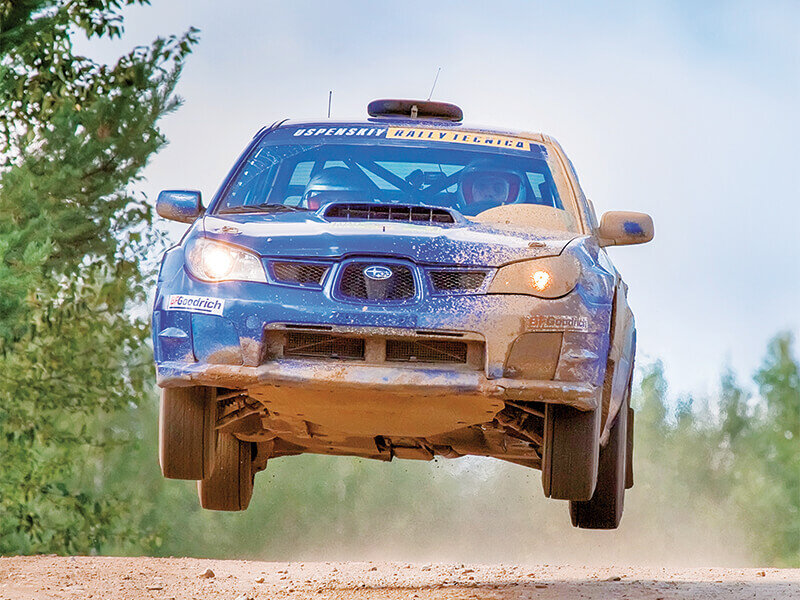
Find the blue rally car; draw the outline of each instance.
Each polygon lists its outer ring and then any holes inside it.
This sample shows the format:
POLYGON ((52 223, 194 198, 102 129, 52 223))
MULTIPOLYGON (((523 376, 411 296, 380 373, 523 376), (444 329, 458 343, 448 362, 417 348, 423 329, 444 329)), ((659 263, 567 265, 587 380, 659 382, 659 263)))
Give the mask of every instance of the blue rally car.
POLYGON ((253 138, 205 210, 197 191, 163 191, 156 206, 161 217, 192 224, 179 244, 164 253, 152 319, 158 383, 163 390, 160 413, 160 462, 164 477, 197 480, 201 506, 216 510, 244 510, 250 501, 254 476, 272 458, 309 453, 357 456, 376 459, 487 456, 542 470, 544 494, 569 502, 573 525, 585 528, 616 528, 620 520, 625 490, 633 484, 631 462, 633 417, 629 402, 635 343, 634 321, 626 299, 627 288, 605 252, 606 246, 645 243, 654 237, 652 219, 641 213, 609 212, 598 222, 571 164, 556 141, 543 135, 464 126, 458 106, 430 101, 380 100, 369 103, 369 118, 359 122, 280 122, 262 129, 253 138))

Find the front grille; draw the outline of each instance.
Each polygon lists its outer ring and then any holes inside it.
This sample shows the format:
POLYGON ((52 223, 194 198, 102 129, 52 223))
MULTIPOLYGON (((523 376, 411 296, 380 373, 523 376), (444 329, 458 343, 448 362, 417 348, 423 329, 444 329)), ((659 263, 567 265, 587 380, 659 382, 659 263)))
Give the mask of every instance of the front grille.
POLYGON ((434 289, 438 292, 449 292, 453 293, 474 291, 480 289, 487 275, 483 272, 475 271, 461 271, 451 270, 449 271, 435 271, 429 272, 434 289))
POLYGON ((364 203, 360 204, 338 203, 329 206, 325 212, 325 218, 333 220, 365 220, 402 221, 418 223, 454 223, 455 219, 451 213, 445 209, 411 205, 404 205, 370 204, 364 203))
POLYGON ((415 292, 414 276, 410 268, 406 266, 393 264, 377 264, 366 262, 362 263, 351 263, 344 268, 339 281, 339 291, 343 296, 362 300, 393 301, 406 300, 412 298, 415 292), (391 274, 388 278, 380 280, 371 279, 365 275, 364 270, 374 266, 391 269, 391 274))
POLYGON ((365 339, 326 334, 303 332, 287 332, 283 353, 287 357, 315 357, 364 360, 365 339))
POLYGON ((313 264, 300 262, 292 262, 276 261, 271 264, 274 278, 277 282, 301 286, 314 287, 320 287, 323 279, 328 269, 326 265, 313 264))
POLYGON ((418 362, 461 363, 467 363, 467 343, 445 340, 386 340, 386 361, 418 362))

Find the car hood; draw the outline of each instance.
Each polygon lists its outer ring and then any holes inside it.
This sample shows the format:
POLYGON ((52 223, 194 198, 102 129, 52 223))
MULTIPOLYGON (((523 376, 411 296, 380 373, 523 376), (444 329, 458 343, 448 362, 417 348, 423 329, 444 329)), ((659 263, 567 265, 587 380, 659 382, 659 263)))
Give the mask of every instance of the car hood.
POLYGON ((291 213, 274 215, 260 214, 205 216, 190 235, 203 235, 248 248, 262 256, 306 258, 337 258, 356 255, 389 256, 396 258, 406 258, 418 263, 429 263, 486 266, 495 266, 522 259, 558 255, 577 234, 560 231, 539 230, 532 228, 517 229, 476 223, 465 220, 457 224, 437 225, 417 224, 393 221, 329 221, 313 213, 291 213))

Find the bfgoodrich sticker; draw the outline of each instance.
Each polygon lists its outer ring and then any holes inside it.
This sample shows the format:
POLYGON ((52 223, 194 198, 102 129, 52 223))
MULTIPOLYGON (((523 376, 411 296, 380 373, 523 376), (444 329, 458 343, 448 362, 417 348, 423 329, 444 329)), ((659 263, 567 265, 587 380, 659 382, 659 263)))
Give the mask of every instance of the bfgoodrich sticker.
POLYGON ((222 315, 224 307, 224 299, 209 297, 186 295, 171 295, 167 298, 165 310, 180 310, 205 314, 222 315))
POLYGON ((529 321, 529 329, 541 331, 569 331, 584 332, 588 331, 589 325, 588 318, 584 317, 568 315, 532 315, 529 321))

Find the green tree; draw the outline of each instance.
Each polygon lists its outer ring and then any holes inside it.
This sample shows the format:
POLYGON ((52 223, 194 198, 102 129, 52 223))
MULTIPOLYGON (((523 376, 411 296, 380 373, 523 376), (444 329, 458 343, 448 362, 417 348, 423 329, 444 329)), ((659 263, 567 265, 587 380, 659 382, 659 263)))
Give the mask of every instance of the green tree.
POLYGON ((153 240, 150 206, 131 191, 148 159, 166 143, 156 123, 180 104, 173 92, 183 64, 196 39, 196 29, 134 49, 110 66, 74 54, 73 37, 81 33, 90 39, 119 37, 123 33, 122 12, 125 5, 149 3, 145 0, 5 0, 0 3, 0 329, 0 521, 0 553, 67 552, 98 551, 110 544, 140 543, 155 533, 134 531, 129 516, 140 504, 136 490, 109 486, 109 451, 136 441, 130 429, 119 426, 119 416, 147 400, 152 371, 146 340, 149 334, 145 320, 132 316, 132 308, 144 302, 148 274, 141 263, 153 240))
POLYGON ((720 382, 720 399, 719 406, 721 421, 721 433, 728 446, 734 448, 748 431, 751 422, 752 412, 748 406, 749 395, 740 387, 735 373, 728 367, 723 373, 720 382))
POLYGON ((757 460, 748 482, 751 491, 748 505, 743 507, 744 518, 748 518, 764 558, 775 565, 800 566, 800 367, 793 353, 793 338, 788 334, 782 334, 772 340, 762 365, 755 377, 761 401, 750 449, 757 460))
POLYGON ((754 377, 759 392, 752 399, 729 368, 722 373, 719 397, 714 401, 702 402, 686 399, 674 403, 666 398, 666 383, 660 363, 644 368, 640 392, 635 395, 636 417, 636 485, 632 495, 648 500, 639 516, 668 534, 692 535, 692 530, 747 546, 748 553, 760 564, 783 566, 800 566, 800 378, 791 335, 781 334, 770 343, 763 364, 754 377), (674 412, 667 408, 675 403, 674 412))

